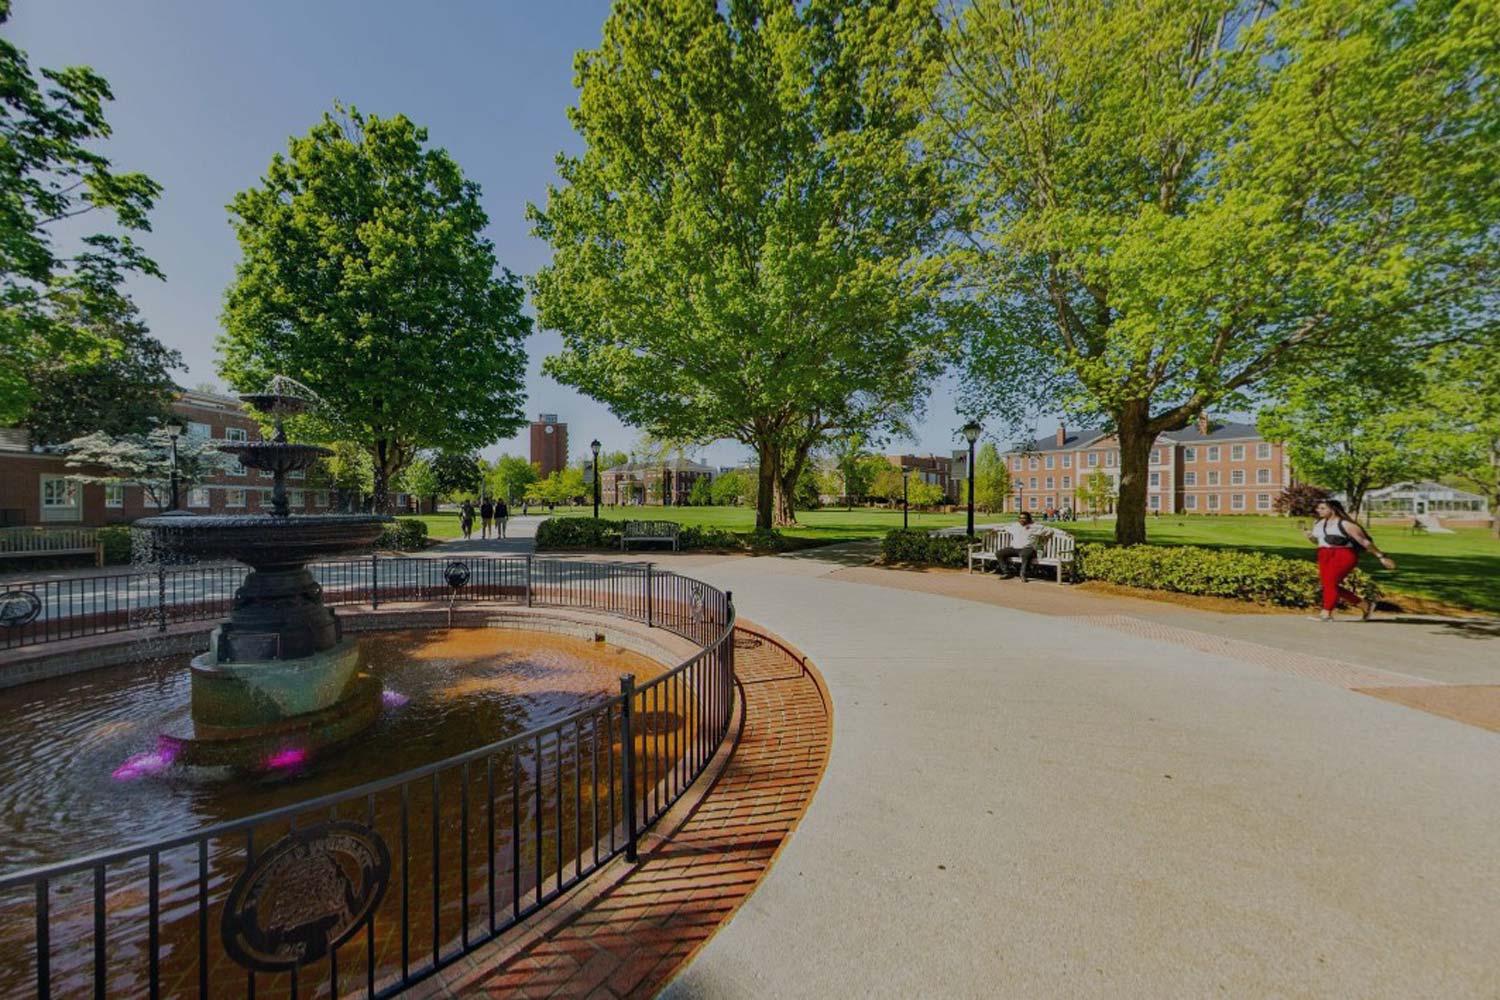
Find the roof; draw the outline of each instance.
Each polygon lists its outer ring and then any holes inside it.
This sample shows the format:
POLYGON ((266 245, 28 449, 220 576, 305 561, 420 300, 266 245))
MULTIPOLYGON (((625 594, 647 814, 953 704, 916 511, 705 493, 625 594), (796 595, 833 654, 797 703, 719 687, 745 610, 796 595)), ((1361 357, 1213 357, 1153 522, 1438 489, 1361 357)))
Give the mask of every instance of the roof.
POLYGON ((1107 432, 1100 430, 1067 431, 1063 444, 1058 445, 1055 434, 1037 438, 1029 442, 1019 443, 1011 449, 1011 453, 1038 453, 1068 451, 1087 446, 1102 437, 1106 436, 1107 432))
POLYGON ((1369 491, 1365 495, 1366 499, 1383 499, 1403 494, 1430 495, 1439 495, 1448 499, 1461 499, 1482 501, 1486 499, 1481 495, 1432 481, 1425 480, 1404 482, 1369 491))
MULTIPOLYGON (((1262 439, 1255 425, 1240 423, 1218 423, 1211 425, 1206 435, 1196 424, 1180 430, 1162 433, 1159 438, 1170 442, 1191 444, 1205 441, 1214 442, 1233 440, 1262 439)), ((1070 451, 1090 446, 1102 438, 1112 437, 1114 432, 1100 429, 1067 431, 1064 443, 1059 445, 1054 434, 1036 438, 1029 442, 1016 443, 1007 454, 1041 454, 1049 452, 1070 451)))
POLYGON ((1160 436, 1170 440, 1183 443, 1190 443, 1202 441, 1216 441, 1250 439, 1260 439, 1261 435, 1255 425, 1239 423, 1210 424, 1209 433, 1202 432, 1196 424, 1180 430, 1167 432, 1160 436))

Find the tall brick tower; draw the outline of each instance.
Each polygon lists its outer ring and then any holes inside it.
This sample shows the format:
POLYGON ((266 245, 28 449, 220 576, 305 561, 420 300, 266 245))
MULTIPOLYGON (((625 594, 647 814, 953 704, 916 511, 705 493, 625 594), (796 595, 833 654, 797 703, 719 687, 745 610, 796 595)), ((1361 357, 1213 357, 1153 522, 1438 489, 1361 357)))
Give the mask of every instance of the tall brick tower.
POLYGON ((540 468, 540 474, 544 479, 554 471, 565 469, 568 463, 568 429, 566 423, 559 423, 556 414, 539 414, 538 419, 530 424, 530 460, 540 468))

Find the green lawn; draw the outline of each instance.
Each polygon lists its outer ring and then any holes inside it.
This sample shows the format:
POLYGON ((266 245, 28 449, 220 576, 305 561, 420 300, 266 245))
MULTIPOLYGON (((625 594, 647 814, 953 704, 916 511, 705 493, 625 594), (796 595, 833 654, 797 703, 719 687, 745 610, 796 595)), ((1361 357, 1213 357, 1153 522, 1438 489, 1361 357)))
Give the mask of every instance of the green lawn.
MULTIPOLYGON (((1454 534, 1413 536, 1397 525, 1376 525, 1373 530, 1378 544, 1398 561, 1398 572, 1388 573, 1368 558, 1361 565, 1391 591, 1402 592, 1490 612, 1500 612, 1500 544, 1483 529, 1457 529, 1454 534)), ((1312 558, 1313 549, 1300 534, 1298 520, 1264 516, 1169 516, 1149 519, 1147 536, 1152 543, 1252 549, 1295 558, 1312 558)), ((855 509, 799 512, 800 525, 786 534, 831 541, 879 537, 902 523, 900 510, 855 509)), ((620 520, 631 518, 672 519, 686 525, 711 526, 745 533, 753 527, 754 513, 752 509, 728 507, 644 508, 602 508, 602 517, 620 520)), ((1113 537, 1113 521, 1084 519, 1064 526, 1081 540, 1108 541, 1113 537)), ((913 514, 909 515, 912 528, 930 528, 963 525, 965 514, 913 514)), ((456 538, 459 534, 456 514, 424 515, 432 538, 456 538)), ((556 516, 589 516, 591 507, 559 508, 556 516)), ((982 515, 975 517, 979 524, 1011 519, 982 515)))

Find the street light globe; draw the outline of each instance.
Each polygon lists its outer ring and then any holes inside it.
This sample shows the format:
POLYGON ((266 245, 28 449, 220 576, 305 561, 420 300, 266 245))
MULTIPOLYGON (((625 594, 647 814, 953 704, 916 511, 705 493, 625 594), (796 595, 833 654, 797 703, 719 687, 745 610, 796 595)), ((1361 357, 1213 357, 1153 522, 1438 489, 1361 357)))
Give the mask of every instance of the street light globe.
POLYGON ((175 420, 169 420, 165 423, 164 427, 170 438, 175 440, 181 435, 183 428, 181 424, 175 420))
POLYGON ((596 439, 593 439, 590 444, 590 448, 593 455, 597 457, 601 448, 600 442, 596 439))
POLYGON ((981 425, 973 421, 971 421, 963 427, 963 434, 968 443, 973 444, 979 436, 982 430, 981 425))

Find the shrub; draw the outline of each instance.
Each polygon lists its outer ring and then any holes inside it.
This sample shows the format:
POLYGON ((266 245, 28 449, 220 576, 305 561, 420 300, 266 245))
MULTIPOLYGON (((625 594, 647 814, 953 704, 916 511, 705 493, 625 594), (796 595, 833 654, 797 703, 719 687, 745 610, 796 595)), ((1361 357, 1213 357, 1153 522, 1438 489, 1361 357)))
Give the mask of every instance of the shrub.
POLYGON ((133 536, 132 529, 125 525, 108 525, 97 529, 96 538, 103 551, 103 557, 105 565, 131 564, 133 552, 133 536))
POLYGON ((417 551, 426 547, 428 528, 426 522, 415 518, 399 518, 386 527, 374 544, 377 549, 401 551, 417 551))
POLYGON ((966 565, 968 540, 967 536, 933 535, 924 530, 914 529, 893 529, 887 533, 882 542, 882 560, 887 564, 930 565, 952 567, 962 567, 966 565))
MULTIPOLYGON (((727 530, 709 526, 685 526, 680 529, 679 538, 679 548, 686 550, 738 550, 741 546, 739 537, 727 530)), ((701 478, 698 482, 706 481, 701 478)))
MULTIPOLYGON (((1185 546, 1148 546, 1119 547, 1087 543, 1078 547, 1076 568, 1080 579, 1091 579, 1126 586, 1204 596, 1213 596, 1290 607, 1316 607, 1321 590, 1316 563, 1261 553, 1185 546)), ((1379 585, 1357 569, 1344 585, 1364 597, 1379 598, 1379 585)))
POLYGON ((773 529, 757 529, 739 536, 743 541, 744 546, 753 553, 760 554, 777 553, 784 552, 797 547, 792 540, 773 529))
POLYGON ((621 527, 619 522, 589 517, 558 517, 545 520, 538 526, 536 534, 537 551, 604 548, 618 548, 621 535, 621 527))

